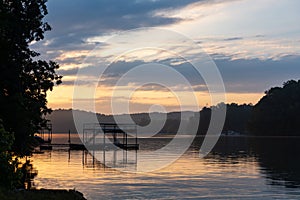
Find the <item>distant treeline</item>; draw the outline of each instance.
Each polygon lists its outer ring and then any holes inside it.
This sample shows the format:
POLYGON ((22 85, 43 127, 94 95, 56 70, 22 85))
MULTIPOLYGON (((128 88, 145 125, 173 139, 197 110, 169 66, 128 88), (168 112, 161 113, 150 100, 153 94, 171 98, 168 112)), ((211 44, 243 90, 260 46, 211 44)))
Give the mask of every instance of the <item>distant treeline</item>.
MULTIPOLYGON (((165 123, 159 133, 162 134, 177 134, 181 122, 186 127, 180 132, 185 131, 189 135, 189 124, 199 123, 197 134, 202 135, 206 134, 210 121, 212 109, 218 110, 222 106, 226 106, 226 118, 222 132, 225 134, 235 133, 234 134, 270 136, 291 136, 300 135, 300 81, 291 80, 283 84, 283 87, 275 87, 265 92, 265 96, 255 105, 247 104, 239 105, 234 103, 230 104, 220 104, 216 106, 208 107, 204 107, 200 112, 181 112, 159 113, 142 113, 130 114, 130 116, 137 125, 146 126, 150 123, 157 123, 165 119, 165 123)), ((76 132, 72 116, 72 110, 56 110, 47 118, 51 120, 54 126, 54 132, 67 132, 70 128, 72 132, 76 132)), ((100 122, 115 122, 114 117, 121 119, 129 115, 119 115, 115 116, 109 115, 97 114, 97 117, 100 122)), ((92 113, 81 111, 74 111, 86 115, 91 115, 92 113)))
MULTIPOLYGON (((233 103, 231 104, 227 104, 226 107, 226 116, 222 133, 226 134, 230 132, 233 132, 241 134, 246 134, 248 133, 247 126, 251 117, 253 109, 253 105, 249 104, 238 105, 238 104, 233 103)), ((219 106, 225 106, 221 104, 221 105, 211 107, 211 108, 204 107, 200 112, 200 119, 196 117, 190 119, 195 121, 195 120, 199 121, 199 125, 197 133, 200 135, 205 135, 207 132, 209 125, 211 117, 212 110, 215 109, 215 110, 219 109, 219 106)))
MULTIPOLYGON (((189 124, 199 124, 197 134, 205 135, 206 133, 210 122, 211 112, 212 109, 218 109, 218 106, 210 108, 204 107, 199 113, 195 112, 184 112, 156 113, 141 113, 131 114, 130 116, 134 122, 138 125, 142 126, 146 126, 150 123, 155 123, 159 124, 160 121, 165 120, 165 123, 159 133, 162 134, 176 134, 179 130, 180 123, 186 124, 181 132, 185 132, 189 135, 189 124), (165 114, 166 116, 166 121, 165 118, 165 114)), ((253 107, 252 105, 248 105, 226 104, 227 110, 225 122, 223 132, 234 131, 243 134, 247 132, 246 128, 252 113, 253 107)), ((69 129, 73 132, 77 132, 73 121, 72 110, 65 110, 62 109, 58 110, 54 110, 52 114, 47 117, 53 124, 53 132, 60 133, 66 133, 69 129)), ((107 123, 115 123, 114 116, 110 115, 97 114, 98 122, 107 123)), ((88 115, 92 115, 93 113, 82 111, 74 111, 76 112, 80 112, 81 115, 86 115, 88 120, 88 115)), ((119 115, 115 118, 122 118, 128 117, 128 115, 119 115)), ((84 121, 81 123, 86 123, 89 121, 84 121)))

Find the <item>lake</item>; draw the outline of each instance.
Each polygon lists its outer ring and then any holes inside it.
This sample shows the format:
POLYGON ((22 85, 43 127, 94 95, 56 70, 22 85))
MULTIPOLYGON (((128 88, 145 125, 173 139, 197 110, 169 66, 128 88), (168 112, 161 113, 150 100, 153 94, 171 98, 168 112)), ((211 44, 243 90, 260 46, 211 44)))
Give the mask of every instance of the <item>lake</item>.
MULTIPOLYGON (((300 163, 299 159, 300 147, 300 138, 266 138, 244 137, 221 137, 212 152, 204 158, 199 158, 199 148, 203 138, 196 138, 190 148, 176 161, 170 165, 153 172, 139 173, 122 172, 117 169, 122 167, 136 167, 136 159, 139 154, 158 148, 169 142, 170 138, 139 139, 140 148, 137 152, 133 151, 129 156, 123 150, 108 152, 106 160, 109 166, 115 166, 116 169, 105 166, 100 162, 94 159, 91 154, 80 151, 71 151, 61 148, 55 148, 51 151, 46 151, 42 154, 35 154, 30 158, 38 171, 38 175, 34 180, 35 187, 42 188, 75 189, 83 193, 87 199, 300 199, 300 163), (124 163, 124 154, 127 159, 124 163)), ((54 134, 53 143, 67 143, 67 135, 60 134, 54 134)), ((77 142, 81 141, 73 134, 72 141, 77 142)))

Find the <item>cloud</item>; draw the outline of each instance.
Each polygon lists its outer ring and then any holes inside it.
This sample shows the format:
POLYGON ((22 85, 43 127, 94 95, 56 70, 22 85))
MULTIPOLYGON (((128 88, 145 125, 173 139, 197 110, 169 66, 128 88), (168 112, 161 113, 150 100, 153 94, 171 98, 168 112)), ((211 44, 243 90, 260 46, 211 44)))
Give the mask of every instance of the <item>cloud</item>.
POLYGON ((95 1, 73 0, 52 0, 47 3, 48 10, 49 12, 45 19, 51 25, 53 30, 49 32, 46 32, 45 38, 48 39, 34 45, 35 48, 40 48, 42 46, 53 49, 69 50, 84 49, 93 49, 94 45, 99 44, 98 42, 91 43, 86 41, 89 38, 108 35, 121 31, 144 27, 156 27, 170 25, 179 23, 185 20, 184 17, 176 16, 172 16, 167 13, 170 11, 176 11, 190 6, 206 4, 214 4, 225 1, 213 0, 128 0, 107 0, 95 1), (157 12, 166 13, 166 15, 158 15, 157 12))
MULTIPOLYGON (((300 60, 300 56, 292 55, 283 56, 278 60, 269 59, 265 60, 257 59, 238 59, 232 60, 230 56, 215 54, 217 55, 213 55, 216 64, 222 76, 227 92, 240 93, 261 93, 273 86, 280 85, 287 80, 292 79, 300 79, 300 74, 299 66, 300 60)), ((125 85, 121 85, 119 86, 138 87, 145 85, 139 89, 146 91, 165 91, 166 88, 155 84, 155 80, 159 83, 165 83, 170 89, 178 91, 183 90, 187 90, 186 86, 179 83, 176 77, 171 76, 168 74, 158 73, 154 71, 151 72, 152 62, 146 62, 142 60, 126 61, 120 60, 109 65, 99 80, 99 85, 107 87, 115 86, 120 79, 125 75, 126 77, 125 85), (143 70, 132 75, 125 74, 138 67, 142 66, 148 64, 147 66, 144 66, 146 71, 143 70), (144 79, 145 80, 151 80, 151 76, 154 82, 144 85, 144 79)), ((180 74, 189 82, 195 91, 207 91, 204 80, 195 68, 190 63, 182 62, 180 64, 173 66, 174 58, 155 61, 153 66, 158 63, 166 66, 180 74)), ((98 66, 101 68, 101 66, 90 65, 85 67, 80 67, 79 85, 87 85, 91 84, 91 81, 97 81, 100 75, 98 66)), ((71 68, 64 70, 60 70, 59 73, 67 77, 76 77, 79 68, 71 68)), ((69 80, 62 83, 69 86, 75 82, 69 80)))
POLYGON ((299 79, 300 77, 299 62, 300 64, 300 56, 286 56, 279 60, 274 60, 270 59, 266 60, 254 59, 239 59, 235 60, 225 59, 215 61, 220 71, 224 81, 227 92, 244 93, 259 93, 263 92, 271 87, 280 85, 284 82, 291 79, 299 79))
POLYGON ((68 69, 66 70, 62 69, 58 71, 59 73, 60 74, 64 76, 73 76, 77 74, 78 70, 78 68, 70 68, 72 69, 68 69))
POLYGON ((255 59, 266 60, 270 59, 279 60, 288 55, 300 55, 299 52, 300 48, 299 43, 295 38, 284 38, 272 37, 271 35, 265 36, 259 35, 252 36, 222 37, 200 38, 196 41, 201 41, 201 47, 210 55, 215 59, 225 59, 229 58, 234 59, 255 59))
POLYGON ((54 30, 47 35, 54 39, 53 44, 68 43, 73 43, 71 42, 80 43, 85 38, 96 36, 110 32, 115 31, 132 29, 141 27, 158 26, 176 23, 182 19, 178 18, 174 18, 165 16, 156 16, 154 11, 165 9, 178 9, 198 1, 196 0, 183 0, 179 1, 169 0, 159 0, 155 1, 149 0, 124 1, 112 0, 92 1, 71 0, 52 0, 47 3, 48 7, 49 13, 46 19, 52 26, 54 30))
POLYGON ((238 40, 242 40, 245 38, 241 37, 232 37, 228 38, 225 38, 224 41, 231 41, 238 40))

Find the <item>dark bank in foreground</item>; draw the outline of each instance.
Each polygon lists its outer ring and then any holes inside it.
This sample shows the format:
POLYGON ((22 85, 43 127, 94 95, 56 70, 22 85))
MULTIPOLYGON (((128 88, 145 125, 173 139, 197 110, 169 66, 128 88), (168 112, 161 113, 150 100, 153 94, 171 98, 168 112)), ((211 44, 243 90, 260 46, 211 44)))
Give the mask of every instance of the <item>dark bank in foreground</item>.
POLYGON ((59 200, 86 200, 83 196, 83 194, 75 190, 57 190, 45 189, 42 189, 38 190, 28 190, 8 191, 4 191, 0 190, 0 199, 5 200, 25 199, 36 200, 42 200, 40 199, 47 200, 49 199, 54 200, 52 199, 59 200))

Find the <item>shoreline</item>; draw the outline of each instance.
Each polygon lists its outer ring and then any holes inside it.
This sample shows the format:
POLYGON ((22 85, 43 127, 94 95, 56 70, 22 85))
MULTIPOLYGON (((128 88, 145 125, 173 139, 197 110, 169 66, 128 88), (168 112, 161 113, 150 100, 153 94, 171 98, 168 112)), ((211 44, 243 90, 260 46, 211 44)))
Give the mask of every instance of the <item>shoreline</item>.
POLYGON ((69 190, 65 189, 45 189, 41 188, 43 189, 22 190, 9 191, 5 191, 2 189, 0 189, 0 199, 7 200, 24 199, 39 200, 41 199, 46 200, 50 200, 54 199, 59 200, 86 200, 86 199, 82 193, 78 191, 70 189, 69 190))

